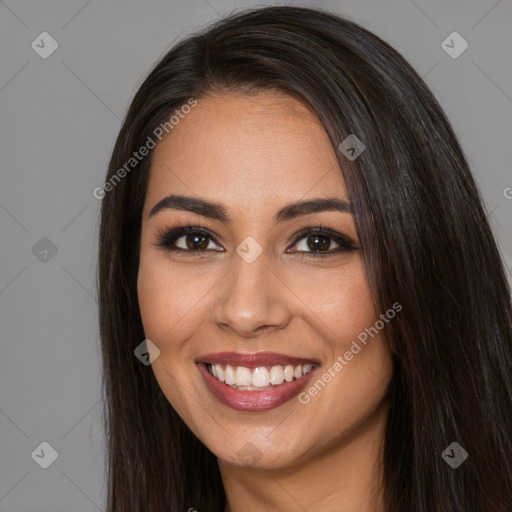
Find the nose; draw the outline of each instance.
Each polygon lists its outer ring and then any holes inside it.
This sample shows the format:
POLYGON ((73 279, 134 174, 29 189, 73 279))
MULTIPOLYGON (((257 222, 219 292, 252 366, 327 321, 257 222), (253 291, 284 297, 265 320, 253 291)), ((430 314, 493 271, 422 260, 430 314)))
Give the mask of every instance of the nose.
POLYGON ((217 284, 218 290, 212 312, 213 321, 219 328, 232 331, 240 337, 253 338, 272 330, 283 329, 292 319, 291 304, 288 302, 292 293, 286 285, 270 267, 263 253, 255 261, 248 263, 242 258, 236 255, 231 269, 224 278, 217 284))

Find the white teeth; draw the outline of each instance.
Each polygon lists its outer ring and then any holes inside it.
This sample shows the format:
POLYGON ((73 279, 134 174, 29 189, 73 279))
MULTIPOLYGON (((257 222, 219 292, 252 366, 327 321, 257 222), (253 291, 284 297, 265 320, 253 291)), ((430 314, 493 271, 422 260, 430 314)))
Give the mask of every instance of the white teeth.
POLYGON ((270 376, 268 370, 264 367, 258 367, 253 370, 252 377, 252 385, 256 387, 267 387, 270 383, 270 376))
POLYGON ((250 369, 245 367, 239 366, 238 368, 237 366, 235 377, 236 375, 236 386, 250 386, 252 383, 252 377, 250 369))
POLYGON ((233 368, 229 365, 227 365, 226 368, 224 375, 225 381, 226 384, 230 385, 234 385, 236 381, 235 376, 235 372, 233 368))
POLYGON ((271 368, 270 375, 270 381, 272 385, 278 385, 283 383, 284 379, 284 372, 282 366, 274 366, 271 368))
POLYGON ((298 379, 310 372, 314 366, 311 362, 307 364, 294 366, 292 365, 276 365, 270 368, 266 367, 249 368, 240 366, 234 367, 230 365, 212 364, 208 365, 209 372, 220 381, 234 388, 242 390, 256 390, 265 388, 270 389, 275 386, 298 379))
POLYGON ((302 375, 305 375, 311 371, 313 366, 312 364, 306 364, 302 366, 302 375))
POLYGON ((291 382, 293 380, 294 376, 294 367, 291 365, 287 365, 284 370, 284 378, 287 382, 291 382))

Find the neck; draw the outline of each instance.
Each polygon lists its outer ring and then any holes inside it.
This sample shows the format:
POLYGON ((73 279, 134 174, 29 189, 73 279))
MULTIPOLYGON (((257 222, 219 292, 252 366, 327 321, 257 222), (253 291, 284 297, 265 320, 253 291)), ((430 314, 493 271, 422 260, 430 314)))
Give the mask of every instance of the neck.
POLYGON ((285 512, 301 510, 312 512, 384 512, 382 497, 382 452, 388 409, 384 401, 373 414, 343 439, 317 449, 315 455, 308 457, 302 457, 304 461, 293 466, 282 468, 249 468, 237 466, 218 460, 227 500, 226 512, 257 511, 263 510, 285 512))

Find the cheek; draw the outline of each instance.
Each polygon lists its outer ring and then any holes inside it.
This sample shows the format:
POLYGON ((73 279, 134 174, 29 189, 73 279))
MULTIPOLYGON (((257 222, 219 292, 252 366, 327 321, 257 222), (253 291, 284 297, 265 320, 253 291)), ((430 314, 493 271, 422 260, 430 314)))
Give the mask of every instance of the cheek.
POLYGON ((303 403, 312 404, 311 408, 321 412, 333 420, 332 428, 342 423, 348 429, 352 420, 363 417, 379 403, 386 391, 392 371, 392 362, 390 352, 382 334, 380 316, 385 311, 376 311, 368 282, 361 263, 356 263, 346 275, 341 275, 335 280, 330 280, 328 286, 318 287, 313 295, 308 296, 309 322, 314 324, 318 333, 328 344, 329 350, 326 365, 310 388, 305 390, 308 396, 303 395, 303 403), (324 381, 316 384, 324 376, 324 381))
POLYGON ((171 339, 181 339, 187 336, 187 326, 193 325, 193 319, 201 308, 201 300, 208 289, 208 278, 193 278, 185 272, 179 272, 170 264, 164 258, 141 254, 137 285, 139 306, 146 336, 151 339, 151 336, 163 343, 171 339))
POLYGON ((309 308, 322 320, 326 339, 332 340, 331 344, 336 351, 343 351, 346 344, 351 342, 361 332, 366 328, 374 324, 379 315, 375 310, 372 296, 361 262, 357 261, 351 266, 350 271, 329 279, 322 285, 310 290, 310 299, 308 303, 309 308))
POLYGON ((153 361, 152 369, 161 389, 168 400, 182 418, 186 418, 188 424, 193 425, 194 421, 189 412, 190 404, 187 405, 187 397, 190 393, 196 394, 187 380, 191 370, 187 364, 191 364, 191 355, 183 351, 187 341, 193 329, 193 319, 194 306, 199 300, 192 291, 188 293, 181 287, 186 285, 172 270, 171 266, 142 252, 137 283, 139 305, 145 336, 159 347, 160 355, 153 361), (187 392, 182 393, 185 385, 187 392))
POLYGON ((171 320, 173 316, 169 312, 173 305, 172 300, 173 294, 167 290, 166 282, 158 268, 152 265, 145 265, 142 261, 139 270, 137 286, 138 292, 138 298, 142 321, 146 337, 157 340, 161 339, 166 331, 172 327, 171 320))

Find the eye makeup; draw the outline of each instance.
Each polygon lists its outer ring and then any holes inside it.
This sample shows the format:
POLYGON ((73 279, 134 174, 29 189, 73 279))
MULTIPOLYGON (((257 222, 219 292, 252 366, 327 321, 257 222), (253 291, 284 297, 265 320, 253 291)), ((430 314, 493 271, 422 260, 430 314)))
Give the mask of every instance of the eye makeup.
MULTIPOLYGON (((217 236, 203 225, 196 223, 178 223, 178 224, 160 229, 157 235, 157 241, 153 244, 156 246, 172 252, 193 253, 201 253, 213 251, 218 252, 223 252, 217 249, 207 249, 208 245, 212 241, 217 245, 222 247, 217 236), (190 248, 177 247, 175 242, 184 237, 193 237, 194 241, 190 244, 186 244, 190 248), (192 248, 195 242, 199 247, 192 248)), ((320 225, 316 227, 310 227, 302 229, 291 238, 291 248, 295 247, 299 241, 313 239, 316 244, 325 246, 325 241, 330 247, 334 241, 339 247, 329 250, 329 252, 320 250, 318 251, 312 250, 308 251, 287 249, 287 253, 295 254, 300 253, 308 256, 317 257, 325 257, 348 252, 352 252, 360 249, 351 238, 330 228, 320 225)))

